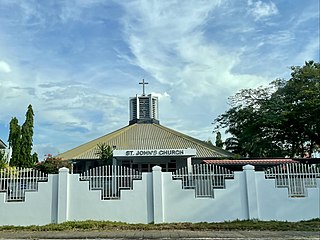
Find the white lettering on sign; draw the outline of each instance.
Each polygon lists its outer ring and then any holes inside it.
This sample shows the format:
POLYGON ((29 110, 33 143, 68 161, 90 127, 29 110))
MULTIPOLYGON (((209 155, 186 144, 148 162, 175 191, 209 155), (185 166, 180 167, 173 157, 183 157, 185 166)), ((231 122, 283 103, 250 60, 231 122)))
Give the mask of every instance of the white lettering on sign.
POLYGON ((179 155, 184 155, 184 150, 129 150, 124 154, 127 156, 162 156, 179 155))
POLYGON ((113 152, 113 156, 115 157, 119 156, 118 157, 122 156, 125 157, 135 156, 137 157, 142 156, 140 157, 147 156, 192 156, 196 155, 196 150, 194 149, 154 149, 150 150, 114 150, 113 152))

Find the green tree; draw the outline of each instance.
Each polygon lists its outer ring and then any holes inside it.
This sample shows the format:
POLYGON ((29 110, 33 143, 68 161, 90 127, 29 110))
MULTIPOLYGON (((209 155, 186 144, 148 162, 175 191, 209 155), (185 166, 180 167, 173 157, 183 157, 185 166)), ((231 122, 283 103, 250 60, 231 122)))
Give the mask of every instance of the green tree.
POLYGON ((16 117, 12 118, 10 122, 10 128, 8 142, 9 142, 9 146, 12 150, 12 154, 10 162, 10 166, 25 167, 30 167, 34 166, 34 165, 37 160, 37 155, 32 155, 33 137, 34 119, 34 115, 32 105, 29 105, 26 114, 26 118, 21 128, 16 117))
POLYGON ((32 162, 34 163, 38 163, 39 161, 38 155, 35 151, 32 155, 32 162))
POLYGON ((12 166, 20 166, 20 153, 21 135, 21 130, 20 126, 16 117, 15 117, 11 119, 10 124, 9 139, 8 137, 9 146, 12 150, 12 154, 10 162, 11 167, 12 166))
POLYGON ((270 156, 274 155, 274 148, 265 147, 269 144, 269 139, 265 134, 263 130, 263 121, 265 121, 264 112, 260 111, 261 107, 270 96, 272 91, 271 88, 260 88, 256 89, 246 89, 242 90, 235 95, 229 98, 230 103, 232 107, 223 114, 215 119, 216 129, 226 128, 226 133, 233 135, 225 141, 226 149, 240 155, 245 156, 256 157, 269 155, 270 156))
POLYGON ((6 159, 4 150, 0 149, 0 169, 4 168, 5 167, 7 163, 7 159, 6 159))
POLYGON ((292 157, 302 156, 307 152, 311 153, 319 143, 320 121, 318 117, 320 113, 320 64, 310 61, 301 67, 292 67, 291 79, 287 80, 279 79, 271 83, 269 87, 253 89, 244 89, 233 96, 229 98, 231 106, 231 108, 219 116, 215 120, 216 129, 226 128, 226 132, 232 134, 231 138, 226 140, 226 148, 230 147, 243 156, 258 157, 282 157, 288 155, 292 157))
POLYGON ((307 151, 310 155, 320 143, 320 121, 319 117, 320 111, 320 63, 316 63, 313 61, 305 62, 305 65, 301 67, 297 66, 291 67, 292 72, 291 77, 288 81, 277 81, 278 91, 273 94, 272 100, 279 102, 284 106, 281 113, 283 121, 281 127, 287 130, 282 138, 292 145, 291 151, 291 155, 298 155, 302 157, 307 151))
POLYGON ((232 152, 232 153, 240 155, 245 156, 245 151, 243 150, 240 142, 237 138, 233 137, 229 137, 229 139, 228 137, 224 143, 225 145, 225 149, 228 151, 232 152))
POLYGON ((216 134, 216 138, 215 145, 218 147, 222 148, 224 144, 221 137, 221 133, 218 131, 216 134))
POLYGON ((113 153, 113 151, 111 147, 105 143, 99 143, 97 146, 96 154, 105 166, 106 165, 112 165, 113 153))
POLYGON ((24 123, 21 128, 21 140, 20 157, 21 167, 31 167, 33 166, 35 162, 33 160, 31 152, 32 152, 33 140, 34 117, 34 113, 32 107, 32 105, 30 104, 26 113, 26 118, 24 123))

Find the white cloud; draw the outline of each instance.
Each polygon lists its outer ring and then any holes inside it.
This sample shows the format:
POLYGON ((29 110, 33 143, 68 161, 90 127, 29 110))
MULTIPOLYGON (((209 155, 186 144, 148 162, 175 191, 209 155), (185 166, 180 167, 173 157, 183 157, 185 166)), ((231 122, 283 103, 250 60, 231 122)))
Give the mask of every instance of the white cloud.
POLYGON ((128 42, 135 58, 135 64, 149 73, 158 81, 164 84, 170 85, 173 89, 171 95, 179 98, 183 101, 192 101, 193 97, 209 96, 213 99, 217 99, 223 94, 227 94, 243 87, 249 87, 256 84, 255 82, 267 81, 261 77, 246 75, 235 75, 232 71, 233 67, 239 63, 239 57, 242 50, 232 52, 214 41, 208 42, 204 37, 205 32, 202 26, 208 19, 208 13, 214 10, 219 6, 219 2, 210 1, 200 4, 185 4, 182 6, 159 1, 154 4, 139 1, 127 8, 128 13, 128 17, 124 19, 128 37, 128 42), (228 89, 226 89, 226 81, 228 84, 228 89))
POLYGON ((59 153, 59 149, 56 146, 45 143, 40 143, 42 144, 35 144, 33 147, 33 151, 37 153, 38 155, 39 161, 41 161, 45 159, 47 154, 56 155, 59 153))
POLYGON ((271 1, 267 2, 264 2, 260 0, 256 1, 252 0, 248 0, 249 12, 255 19, 256 21, 259 20, 264 19, 273 15, 275 15, 279 13, 277 6, 271 1))
POLYGON ((4 61, 0 61, 0 72, 8 73, 11 72, 11 68, 9 64, 8 63, 4 61))
MULTIPOLYGON (((33 1, 28 2, 10 1, 5 6, 1 0, 0 9, 9 13, 0 16, 1 28, 0 50, 2 60, 10 59, 10 65, 5 61, 0 62, 0 99, 3 103, 0 118, 0 124, 8 124, 12 116, 17 116, 22 123, 29 102, 34 106, 36 123, 35 146, 39 152, 53 151, 57 149, 63 151, 122 127, 128 123, 128 98, 141 91, 137 82, 144 77, 149 83, 146 93, 153 92, 159 97, 160 119, 161 124, 206 140, 211 133, 211 123, 215 117, 227 108, 227 98, 241 88, 254 87, 268 82, 288 71, 286 67, 292 65, 300 65, 318 52, 318 32, 309 28, 314 28, 318 11, 305 7, 302 12, 285 11, 280 15, 276 5, 270 1, 248 1, 248 6, 241 1, 189 0, 185 1, 156 1, 141 0, 137 1, 71 0, 57 3, 33 1), (275 20, 270 17, 277 16, 275 20)), ((1 133, 1 139, 8 137, 1 133)))
POLYGON ((319 48, 319 39, 313 38, 314 39, 310 39, 310 41, 303 47, 302 51, 297 54, 294 58, 292 62, 292 65, 297 65, 295 66, 303 65, 301 64, 301 60, 304 61, 314 60, 315 61, 320 61, 319 48))
POLYGON ((170 127, 184 132, 188 129, 198 129, 189 133, 207 140, 207 129, 211 127, 211 123, 218 114, 223 112, 226 107, 227 97, 242 88, 255 87, 266 83, 270 80, 254 74, 237 74, 232 71, 240 62, 240 57, 243 51, 242 49, 230 49, 214 39, 207 40, 205 26, 214 11, 218 12, 219 2, 209 1, 200 3, 189 1, 194 4, 173 4, 169 1, 143 2, 139 1, 130 6, 126 6, 127 16, 123 19, 129 46, 134 56, 131 61, 149 74, 155 80, 168 87, 167 93, 169 97, 164 97, 160 103, 160 121, 170 127), (213 116, 209 121, 208 116, 213 116))

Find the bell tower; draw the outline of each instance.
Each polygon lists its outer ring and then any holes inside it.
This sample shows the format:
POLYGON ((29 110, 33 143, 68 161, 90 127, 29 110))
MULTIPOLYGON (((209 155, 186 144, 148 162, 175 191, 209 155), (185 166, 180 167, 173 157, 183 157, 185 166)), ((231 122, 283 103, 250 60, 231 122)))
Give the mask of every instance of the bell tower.
POLYGON ((136 123, 154 123, 159 124, 158 115, 158 97, 154 96, 151 94, 146 95, 145 92, 145 85, 148 84, 144 79, 138 84, 142 84, 143 89, 142 94, 143 95, 136 95, 135 97, 131 97, 129 101, 130 107, 130 118, 129 125, 136 123))

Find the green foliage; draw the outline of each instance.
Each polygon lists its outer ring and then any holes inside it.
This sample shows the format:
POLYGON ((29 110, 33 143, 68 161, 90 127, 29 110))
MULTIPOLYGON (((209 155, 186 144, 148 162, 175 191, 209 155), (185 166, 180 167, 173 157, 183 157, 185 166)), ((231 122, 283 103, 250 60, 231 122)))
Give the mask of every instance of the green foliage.
POLYGON ((33 141, 33 135, 34 119, 34 115, 33 110, 31 105, 29 105, 26 114, 26 119, 24 123, 21 128, 21 135, 20 156, 20 161, 21 167, 32 167, 34 164, 31 153, 32 149, 33 141))
POLYGON ((244 230, 248 231, 252 230, 257 231, 306 231, 315 232, 319 230, 320 219, 312 219, 312 220, 296 222, 272 221, 246 220, 226 221, 227 222, 211 223, 204 222, 194 223, 174 223, 152 224, 130 224, 121 222, 101 221, 95 221, 91 220, 83 221, 72 221, 59 224, 50 224, 42 226, 34 226, 36 225, 28 226, 0 226, 0 231, 73 231, 108 231, 131 230, 141 231, 168 230, 180 230, 203 231, 225 231, 244 230))
POLYGON ((59 169, 63 167, 69 168, 71 171, 71 163, 70 163, 67 161, 61 160, 60 158, 56 158, 49 154, 45 160, 41 162, 39 162, 33 167, 36 169, 41 171, 45 173, 51 174, 55 174, 59 173, 59 169))
POLYGON ((221 133, 218 131, 216 134, 216 138, 215 145, 218 147, 222 148, 224 144, 221 137, 221 133))
POLYGON ((38 163, 39 161, 38 155, 35 151, 32 155, 32 162, 34 163, 38 163))
POLYGON ((0 150, 0 169, 4 168, 7 164, 7 159, 5 157, 5 152, 2 150, 0 150))
POLYGON ((112 165, 113 153, 113 151, 111 147, 105 143, 99 143, 97 146, 96 155, 100 158, 98 159, 102 160, 103 165, 112 165))
POLYGON ((0 169, 0 174, 1 172, 2 176, 8 177, 13 176, 19 176, 19 170, 14 166, 9 166, 6 162, 0 169))
POLYGON ((295 157, 303 157, 307 151, 310 155, 320 143, 320 120, 318 117, 320 114, 320 64, 309 60, 303 67, 292 67, 291 79, 287 80, 279 79, 271 83, 269 87, 253 89, 244 89, 228 99, 232 107, 215 119, 216 129, 226 128, 226 132, 233 136, 225 141, 226 149, 242 156, 257 157, 282 157, 286 156, 295 157))
POLYGON ((15 117, 11 119, 10 124, 10 129, 8 141, 9 142, 9 146, 12 150, 12 154, 10 162, 11 167, 12 166, 18 166, 20 165, 19 160, 20 162, 20 153, 21 135, 21 130, 20 126, 16 117, 15 117))
POLYGON ((33 167, 37 160, 37 155, 33 155, 31 154, 33 143, 34 115, 32 105, 29 105, 26 114, 26 119, 21 128, 16 117, 12 118, 10 122, 10 129, 8 141, 9 145, 12 149, 12 154, 10 162, 10 166, 27 167, 33 167))

